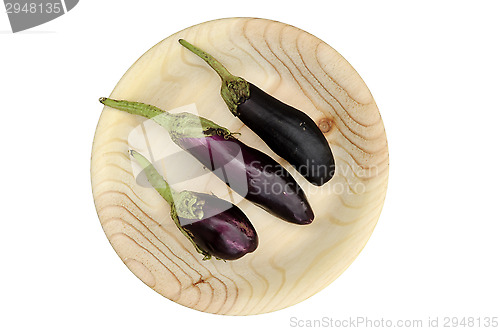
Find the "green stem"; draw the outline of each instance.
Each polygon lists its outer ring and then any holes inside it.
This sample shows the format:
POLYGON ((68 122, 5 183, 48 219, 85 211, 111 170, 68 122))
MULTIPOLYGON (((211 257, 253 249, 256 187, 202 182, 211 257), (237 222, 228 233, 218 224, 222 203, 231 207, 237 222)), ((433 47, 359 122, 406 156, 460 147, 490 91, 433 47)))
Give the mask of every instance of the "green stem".
POLYGON ((216 135, 221 135, 226 138, 233 135, 227 128, 220 126, 204 117, 200 117, 190 113, 185 112, 173 114, 162 110, 154 106, 148 104, 123 100, 117 100, 103 97, 99 99, 102 104, 131 114, 145 117, 154 121, 168 131, 173 141, 177 144, 180 138, 198 138, 216 135))
POLYGON ((221 90, 221 95, 230 110, 235 116, 239 116, 238 110, 238 106, 246 101, 250 96, 250 85, 245 79, 233 75, 216 59, 211 55, 191 44, 183 39, 179 39, 179 43, 193 53, 202 59, 218 74, 222 81, 221 90))
POLYGON ((146 118, 151 119, 161 126, 165 128, 170 133, 174 124, 175 120, 175 116, 164 111, 154 106, 147 104, 138 102, 134 102, 125 100, 118 100, 102 97, 99 100, 101 103, 109 107, 126 112, 131 114, 136 115, 142 116, 146 118))
POLYGON ((149 182, 168 203, 171 207, 174 206, 174 199, 172 190, 168 184, 157 171, 151 163, 141 154, 131 149, 129 152, 131 156, 135 158, 135 159, 143 169, 146 175, 149 182))
POLYGON ((197 47, 191 44, 183 39, 179 39, 179 43, 183 46, 202 59, 214 70, 215 70, 222 80, 229 80, 238 78, 230 73, 219 61, 209 54, 197 47))
POLYGON ((136 102, 132 102, 124 100, 118 100, 102 97, 99 100, 101 103, 109 107, 110 107, 127 112, 131 114, 138 115, 145 117, 149 119, 153 119, 157 116, 162 115, 164 111, 156 107, 142 103, 136 102))

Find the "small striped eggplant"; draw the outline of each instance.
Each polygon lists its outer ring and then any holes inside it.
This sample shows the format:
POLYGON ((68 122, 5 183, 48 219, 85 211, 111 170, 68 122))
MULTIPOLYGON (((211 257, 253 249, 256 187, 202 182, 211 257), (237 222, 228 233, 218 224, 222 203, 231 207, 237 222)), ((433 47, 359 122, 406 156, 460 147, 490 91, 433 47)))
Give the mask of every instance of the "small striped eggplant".
POLYGON ((221 94, 230 111, 259 136, 275 153, 286 160, 307 180, 311 183, 318 186, 325 184, 333 177, 335 170, 335 164, 333 154, 325 137, 314 121, 303 112, 282 102, 243 78, 232 75, 219 61, 209 54, 180 38, 179 43, 205 61, 222 79, 221 94))
POLYGON ((136 115, 140 115, 153 120, 168 131, 174 143, 191 154, 236 192, 245 198, 277 217, 289 222, 302 225, 311 223, 314 218, 314 214, 305 194, 302 189, 288 171, 266 154, 256 149, 249 147, 234 137, 229 130, 205 118, 188 113, 171 114, 151 105, 135 102, 105 98, 101 98, 100 102, 107 106, 136 115))
POLYGON ((179 230, 189 239, 199 253, 203 254, 203 261, 213 257, 224 260, 236 260, 251 252, 255 251, 258 245, 258 237, 255 229, 244 213, 236 206, 227 201, 218 198, 212 195, 188 191, 177 192, 171 189, 169 185, 161 176, 150 162, 140 153, 131 150, 129 152, 142 167, 149 182, 171 206, 171 216, 179 230))

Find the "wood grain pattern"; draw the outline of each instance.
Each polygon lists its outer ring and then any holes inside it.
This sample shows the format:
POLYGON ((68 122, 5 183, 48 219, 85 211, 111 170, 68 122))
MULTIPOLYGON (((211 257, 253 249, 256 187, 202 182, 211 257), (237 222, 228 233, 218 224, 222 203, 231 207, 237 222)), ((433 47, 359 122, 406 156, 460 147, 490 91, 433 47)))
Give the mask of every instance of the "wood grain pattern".
POLYGON ((93 143, 91 176, 95 203, 102 226, 114 249, 131 271, 147 285, 164 296, 187 307, 216 314, 243 315, 275 311, 302 301, 330 284, 349 266, 367 242, 378 220, 385 197, 388 175, 388 149, 384 127, 377 107, 367 87, 357 73, 341 55, 317 38, 299 29, 282 23, 259 19, 234 18, 208 22, 184 30, 164 40, 149 50, 128 70, 111 94, 112 98, 145 102, 171 111, 192 110, 240 134, 242 141, 271 155, 292 173, 307 194, 316 216, 312 225, 299 226, 281 221, 232 193, 225 185, 172 143, 167 133, 151 121, 104 107, 93 143), (228 111, 219 93, 220 81, 217 75, 200 60, 177 44, 178 38, 183 38, 213 54, 235 74, 245 78, 279 99, 304 111, 316 121, 327 137, 336 159, 337 171, 333 179, 322 187, 312 186, 282 159, 276 156, 259 138, 228 111), (153 159, 160 172, 177 188, 214 193, 223 198, 235 201, 251 220, 259 234, 260 244, 256 251, 236 261, 202 260, 188 241, 176 228, 169 216, 169 206, 150 186, 136 178, 139 171, 126 153, 131 146, 153 159))

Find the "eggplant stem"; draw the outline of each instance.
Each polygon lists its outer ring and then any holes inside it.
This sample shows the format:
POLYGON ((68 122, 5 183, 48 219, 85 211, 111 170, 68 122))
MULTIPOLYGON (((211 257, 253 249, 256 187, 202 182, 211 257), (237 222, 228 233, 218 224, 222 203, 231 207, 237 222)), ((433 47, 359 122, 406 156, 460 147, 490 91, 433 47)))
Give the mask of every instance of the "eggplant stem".
POLYGON ((193 53, 202 59, 215 71, 216 71, 219 76, 222 80, 231 80, 238 77, 233 75, 216 59, 212 56, 201 49, 191 44, 183 39, 178 39, 179 43, 193 53))
POLYGON ((177 113, 170 113, 148 104, 123 100, 118 100, 102 97, 98 101, 109 107, 123 111, 131 114, 145 117, 154 121, 168 131, 173 141, 177 143, 178 139, 183 138, 200 138, 218 134, 224 137, 230 137, 231 133, 227 128, 220 126, 208 119, 187 112, 177 113))
POLYGON ((169 185, 162 177, 157 171, 151 163, 141 154, 133 150, 129 150, 129 154, 135 159, 144 170, 146 175, 149 182, 158 192, 171 206, 174 205, 174 200, 173 193, 169 185))
POLYGON ((132 102, 124 100, 117 100, 109 98, 101 97, 98 101, 109 107, 113 108, 127 112, 131 114, 138 115, 145 117, 149 119, 153 119, 153 118, 166 112, 156 107, 142 103, 136 102, 132 102))
POLYGON ((206 62, 219 76, 222 80, 221 91, 221 96, 234 116, 238 116, 238 106, 250 98, 250 84, 244 79, 232 74, 216 59, 211 55, 183 39, 179 39, 179 43, 183 46, 206 62))
POLYGON ((98 100, 106 106, 129 113, 130 114, 142 116, 146 118, 151 119, 166 129, 171 131, 174 120, 174 116, 154 106, 147 104, 138 102, 134 102, 125 100, 117 100, 109 98, 102 97, 98 100))

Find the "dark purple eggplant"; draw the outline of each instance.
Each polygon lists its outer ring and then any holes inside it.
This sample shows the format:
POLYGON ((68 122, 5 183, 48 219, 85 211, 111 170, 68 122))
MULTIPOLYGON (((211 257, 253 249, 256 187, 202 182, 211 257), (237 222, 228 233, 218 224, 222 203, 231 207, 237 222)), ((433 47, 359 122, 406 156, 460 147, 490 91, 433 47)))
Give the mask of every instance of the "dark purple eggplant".
POLYGON ((234 76, 217 60, 209 54, 180 38, 179 43, 205 61, 209 66, 215 70, 222 80, 221 95, 231 112, 253 131, 277 154, 289 162, 306 180, 315 185, 323 185, 333 177, 335 170, 335 164, 333 154, 325 137, 314 121, 303 112, 291 106, 286 104, 265 92, 253 84, 240 77, 234 76))
POLYGON ((187 191, 175 192, 146 158, 136 151, 129 152, 143 168, 149 182, 171 206, 171 216, 179 230, 192 242, 197 251, 203 255, 205 261, 213 256, 218 259, 229 260, 239 259, 248 253, 255 251, 258 245, 258 238, 256 230, 243 212, 236 206, 227 201, 220 199, 213 195, 187 191))
POLYGON ((129 101, 100 98, 101 102, 106 105, 129 113, 143 116, 152 119, 166 129, 175 143, 191 154, 241 196, 254 203, 278 218, 297 224, 310 224, 314 218, 314 214, 305 194, 301 188, 289 172, 273 159, 264 153, 248 146, 233 137, 228 129, 220 126, 207 119, 188 113, 171 114, 153 106, 129 101))

